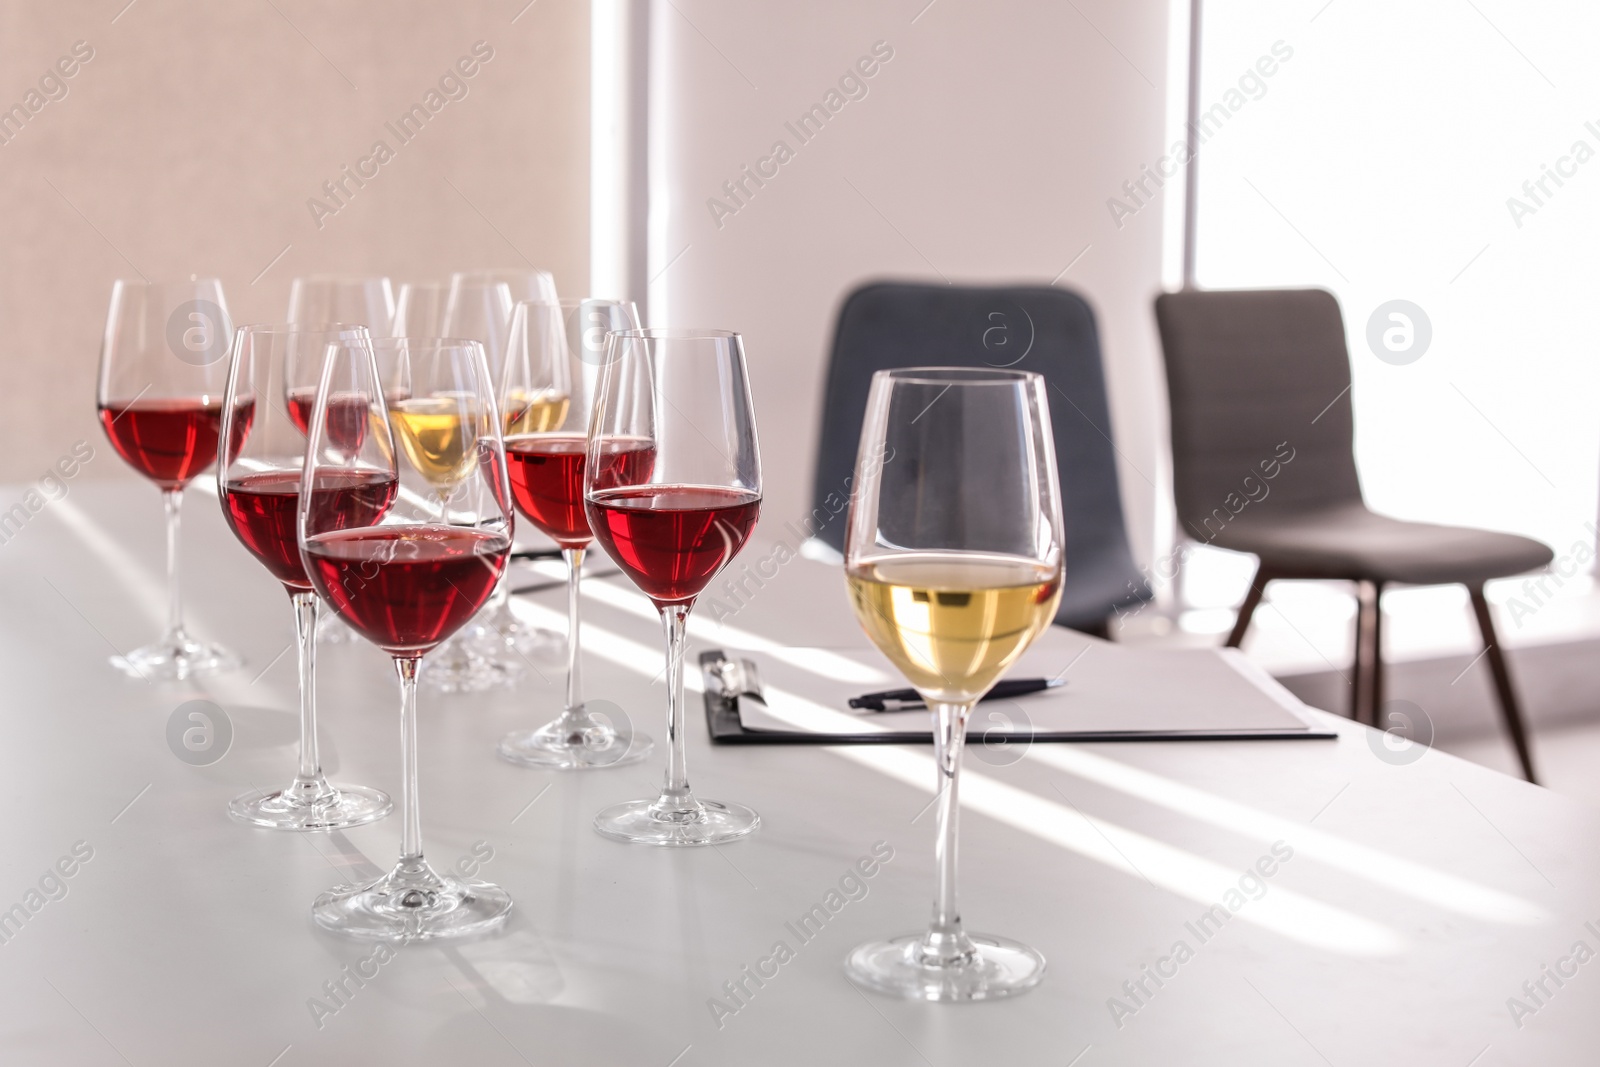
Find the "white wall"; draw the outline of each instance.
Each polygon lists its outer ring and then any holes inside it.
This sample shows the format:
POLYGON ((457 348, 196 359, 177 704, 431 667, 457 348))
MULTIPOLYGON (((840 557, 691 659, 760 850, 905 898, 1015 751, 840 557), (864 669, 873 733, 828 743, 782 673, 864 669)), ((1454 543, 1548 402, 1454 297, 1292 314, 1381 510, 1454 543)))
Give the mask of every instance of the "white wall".
POLYGON ((0 110, 17 103, 81 39, 95 54, 8 142, 0 137, 0 197, 7 206, 0 249, 0 319, 5 329, 0 390, 0 481, 32 480, 82 437, 99 450, 88 477, 134 477, 104 444, 94 416, 95 367, 112 283, 118 277, 176 278, 195 273, 221 276, 236 322, 281 320, 295 274, 371 272, 426 279, 467 267, 534 264, 553 269, 563 290, 581 292, 588 275, 588 4, 582 0, 548 0, 528 6, 496 0, 357 0, 333 5, 304 0, 241 3, 198 0, 117 0, 93 5, 0 3, 0 110), (407 145, 385 130, 481 39, 495 54, 407 145), (337 214, 315 225, 305 203, 345 165, 355 165, 383 138, 396 154, 337 214))
POLYGON ((796 518, 807 509, 826 353, 839 300, 857 281, 879 277, 1047 283, 1058 277, 1093 303, 1102 332, 1125 500, 1137 555, 1147 558, 1165 481, 1165 409, 1151 302, 1161 285, 1163 211, 1155 204, 1116 227, 1105 201, 1165 151, 1167 0, 1077 0, 1076 4, 958 0, 842 0, 782 5, 683 0, 656 0, 653 10, 651 317, 658 324, 728 327, 746 334, 761 428, 770 522, 796 518), (880 40, 894 53, 866 83, 867 96, 847 103, 815 138, 804 145, 784 126, 819 101, 880 40), (716 222, 705 203, 747 164, 754 167, 781 138, 796 153, 736 214, 716 222))

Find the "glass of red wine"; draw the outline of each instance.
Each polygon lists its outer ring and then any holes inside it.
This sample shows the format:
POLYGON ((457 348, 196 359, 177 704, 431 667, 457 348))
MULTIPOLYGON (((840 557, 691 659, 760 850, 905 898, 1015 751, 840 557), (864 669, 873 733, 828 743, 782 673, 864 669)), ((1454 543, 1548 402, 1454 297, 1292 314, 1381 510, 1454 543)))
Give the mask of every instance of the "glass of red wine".
MULTIPOLYGON (((181 503, 184 487, 216 461, 232 327, 219 280, 194 278, 180 282, 118 281, 114 284, 101 352, 97 391, 98 419, 115 450, 128 465, 155 483, 163 493, 166 515, 169 602, 167 630, 157 642, 112 658, 113 665, 132 676, 148 680, 183 680, 237 668, 240 658, 224 648, 192 639, 183 628, 178 563, 181 503)), ((235 425, 248 428, 248 412, 235 425)))
POLYGON ((695 846, 721 843, 748 835, 759 827, 759 814, 744 805, 699 799, 690 790, 685 763, 683 669, 688 615, 698 595, 743 547, 758 519, 762 489, 760 459, 742 342, 738 334, 714 331, 645 329, 612 332, 597 384, 584 473, 586 513, 596 541, 659 610, 667 637, 668 761, 661 795, 604 808, 594 819, 597 832, 615 840, 663 846, 695 846), (654 459, 649 463, 635 461, 646 447, 654 459))
MULTIPOLYGON (((368 787, 329 784, 321 769, 316 722, 315 653, 319 603, 302 560, 297 537, 299 499, 314 395, 291 385, 294 369, 321 364, 331 345, 358 346, 368 341, 365 326, 346 327, 247 325, 235 334, 223 408, 219 478, 223 514, 241 543, 283 586, 293 605, 299 653, 300 753, 298 773, 287 787, 267 793, 257 791, 237 797, 228 805, 231 816, 250 825, 289 830, 334 830, 370 823, 388 814, 393 805, 385 793, 368 787)), ((375 525, 393 503, 398 483, 390 472, 373 470, 329 474, 320 506, 328 511, 330 526, 355 528, 375 525)), ((330 408, 365 420, 366 408, 355 396, 330 398, 330 408)), ((351 416, 341 421, 330 417, 348 451, 354 443, 351 416)))
POLYGON ((299 515, 299 543, 307 572, 318 595, 360 635, 394 657, 401 689, 402 839, 400 858, 392 871, 367 886, 337 886, 317 898, 312 917, 324 929, 353 938, 395 941, 458 937, 490 930, 504 923, 512 902, 500 887, 435 870, 424 859, 419 818, 416 683, 419 660, 467 622, 486 600, 506 566, 513 520, 498 407, 481 346, 466 340, 410 354, 412 398, 429 398, 428 421, 407 423, 387 401, 370 343, 339 344, 329 349, 312 412, 299 515), (353 527, 337 493, 350 484, 385 478, 399 482, 394 504, 379 520, 353 527), (406 432, 425 438, 425 462, 417 463, 418 441, 405 442, 406 432), (358 401, 364 418, 355 421, 348 412, 358 401))
MULTIPOLYGON (((519 512, 559 545, 568 569, 567 687, 564 708, 557 718, 536 729, 512 732, 500 740, 497 751, 506 760, 523 765, 572 770, 608 767, 643 760, 654 747, 650 737, 631 731, 631 724, 606 721, 584 705, 580 664, 580 572, 592 535, 583 501, 588 429, 597 374, 609 332, 639 327, 633 303, 610 300, 585 300, 550 303, 520 302, 515 307, 500 397, 506 425, 506 452, 513 498, 519 512)), ((607 453, 606 463, 628 465, 629 481, 647 479, 653 458, 652 440, 616 438, 607 453)))

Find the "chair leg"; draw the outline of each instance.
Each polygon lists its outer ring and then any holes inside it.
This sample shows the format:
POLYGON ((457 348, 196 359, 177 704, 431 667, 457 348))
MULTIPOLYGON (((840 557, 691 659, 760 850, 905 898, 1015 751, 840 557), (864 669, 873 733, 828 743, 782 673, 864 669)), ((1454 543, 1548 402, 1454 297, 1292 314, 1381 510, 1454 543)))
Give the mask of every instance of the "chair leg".
POLYGON ((1274 578, 1263 566, 1259 566, 1253 578, 1245 599, 1238 610, 1235 625, 1228 638, 1225 647, 1239 648, 1248 629, 1254 614, 1262 599, 1266 584, 1274 578))
POLYGON ((1351 703, 1351 719, 1377 727, 1383 691, 1383 667, 1381 655, 1381 583, 1357 581, 1357 610, 1351 703))
POLYGON ((1509 671, 1509 667, 1498 641, 1490 610, 1481 585, 1468 589, 1486 651, 1486 655, 1500 703, 1503 718, 1519 759, 1526 781, 1537 784, 1531 753, 1522 717, 1509 671))

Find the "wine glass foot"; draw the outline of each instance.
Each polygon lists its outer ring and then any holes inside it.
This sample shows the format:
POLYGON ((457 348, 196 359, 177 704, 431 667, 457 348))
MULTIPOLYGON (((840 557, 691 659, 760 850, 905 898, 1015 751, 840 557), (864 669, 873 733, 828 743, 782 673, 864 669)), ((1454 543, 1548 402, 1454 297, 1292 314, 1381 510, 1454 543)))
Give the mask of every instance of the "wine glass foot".
POLYGON ((523 675, 522 664, 509 657, 487 657, 478 653, 457 635, 424 658, 419 675, 421 682, 432 690, 448 693, 468 693, 515 687, 523 675))
POLYGON ((122 655, 110 656, 110 663, 128 676, 145 680, 176 681, 209 676, 237 669, 243 664, 240 656, 220 646, 196 641, 180 634, 175 638, 170 636, 122 655))
POLYGON ((548 769, 571 770, 601 769, 640 762, 653 751, 653 740, 646 734, 619 731, 596 721, 587 729, 569 730, 559 718, 537 729, 513 732, 503 737, 497 745, 497 753, 502 759, 521 765, 548 769))
POLYGON ((1028 946, 1006 938, 981 934, 967 935, 975 951, 965 960, 947 964, 925 961, 921 950, 927 934, 912 934, 890 940, 862 944, 850 952, 845 961, 845 970, 850 980, 867 989, 901 998, 941 1002, 985 1000, 1017 995, 1034 987, 1042 978, 1046 965, 1043 955, 1028 946))
POLYGON ((600 835, 617 841, 667 847, 689 847, 720 844, 748 836, 760 827, 760 816, 754 810, 739 804, 706 800, 694 801, 694 808, 668 812, 661 811, 659 800, 637 800, 605 808, 595 816, 594 827, 600 835))
POLYGON ((229 815, 242 823, 265 828, 299 831, 330 831, 364 825, 378 820, 389 814, 393 806, 388 795, 378 790, 359 786, 330 786, 328 795, 309 798, 291 788, 263 794, 253 793, 234 798, 229 805, 229 815))
POLYGON ((322 645, 333 645, 353 643, 357 640, 355 632, 332 610, 321 613, 317 634, 318 643, 322 645))
POLYGON ((312 918, 319 927, 341 936, 359 940, 400 942, 467 937, 492 931, 505 924, 513 904, 508 893, 494 884, 437 873, 425 863, 403 864, 366 887, 338 886, 318 896, 312 907, 312 918))

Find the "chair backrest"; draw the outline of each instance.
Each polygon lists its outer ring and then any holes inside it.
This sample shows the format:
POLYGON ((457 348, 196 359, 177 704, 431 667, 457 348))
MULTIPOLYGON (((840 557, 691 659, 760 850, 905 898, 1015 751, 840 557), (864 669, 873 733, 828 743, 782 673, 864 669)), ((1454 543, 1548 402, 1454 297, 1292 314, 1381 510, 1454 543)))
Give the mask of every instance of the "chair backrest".
POLYGON ((1155 307, 1167 372, 1175 493, 1179 523, 1187 535, 1208 542, 1231 520, 1245 522, 1265 514, 1362 501, 1354 458, 1350 367, 1340 307, 1332 294, 1320 289, 1292 290, 1181 291, 1158 296, 1155 307))
POLYGON ((1095 320, 1087 302, 1072 292, 1046 286, 971 287, 886 282, 867 284, 850 293, 839 313, 827 379, 809 525, 818 539, 842 550, 847 516, 840 503, 848 499, 871 377, 878 370, 915 366, 990 367, 1035 371, 1047 380, 1064 506, 1066 574, 1058 623, 1094 629, 1116 608, 1149 598, 1149 585, 1134 565, 1128 543, 1117 478, 1110 420, 1095 320))

